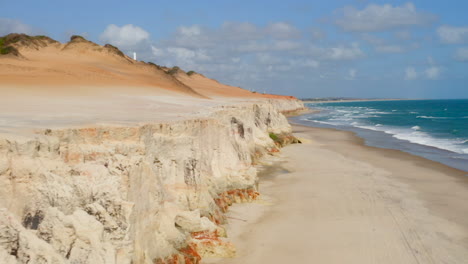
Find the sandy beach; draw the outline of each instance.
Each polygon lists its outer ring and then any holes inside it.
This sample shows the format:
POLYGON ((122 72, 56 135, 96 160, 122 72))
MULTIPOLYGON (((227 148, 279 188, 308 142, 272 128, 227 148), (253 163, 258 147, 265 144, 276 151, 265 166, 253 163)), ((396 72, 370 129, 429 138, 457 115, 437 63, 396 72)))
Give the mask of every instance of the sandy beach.
POLYGON ((228 229, 229 239, 237 246, 237 257, 232 259, 210 259, 203 263, 466 263, 468 256, 468 180, 465 173, 435 162, 398 151, 365 146, 360 138, 351 133, 329 129, 294 126, 295 135, 305 143, 287 146, 262 175, 259 188, 261 193, 260 199, 254 204, 235 204, 230 208, 228 229))

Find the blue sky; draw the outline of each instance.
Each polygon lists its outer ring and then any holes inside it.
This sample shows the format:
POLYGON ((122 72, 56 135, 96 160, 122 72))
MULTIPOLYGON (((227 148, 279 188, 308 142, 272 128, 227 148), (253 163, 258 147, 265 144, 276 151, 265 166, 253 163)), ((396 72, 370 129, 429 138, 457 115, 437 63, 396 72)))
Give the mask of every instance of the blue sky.
POLYGON ((30 34, 45 34, 63 42, 75 33, 101 44, 110 43, 118 46, 127 53, 137 52, 138 59, 168 66, 178 65, 186 70, 194 70, 223 82, 257 91, 308 97, 344 96, 349 97, 458 98, 468 98, 468 1, 459 0, 445 1, 428 0, 422 1, 378 1, 356 0, 326 1, 97 1, 9 1, 2 3, 0 13, 0 35, 15 32, 22 32, 30 34))

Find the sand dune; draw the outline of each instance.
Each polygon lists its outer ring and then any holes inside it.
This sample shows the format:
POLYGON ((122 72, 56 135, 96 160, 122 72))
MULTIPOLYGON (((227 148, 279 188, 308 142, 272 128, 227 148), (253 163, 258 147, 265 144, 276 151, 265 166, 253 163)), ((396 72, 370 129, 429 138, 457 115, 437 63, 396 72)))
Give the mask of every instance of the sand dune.
MULTIPOLYGON (((146 62, 136 61, 122 53, 118 48, 108 44, 102 46, 75 35, 65 44, 44 36, 33 37, 22 34, 11 34, 0 38, 0 50, 9 52, 0 56, 0 122, 0 132, 8 132, 32 128, 92 125, 100 123, 113 124, 137 124, 141 122, 153 122, 179 119, 210 112, 212 108, 224 105, 236 104, 243 101, 260 100, 267 98, 296 99, 292 97, 258 94, 236 87, 225 85, 199 74, 188 74, 177 67, 169 68, 146 62)), ((290 102, 285 102, 287 107, 290 102)))
POLYGON ((73 37, 68 43, 62 44, 58 42, 46 41, 39 41, 40 45, 32 41, 19 41, 13 44, 20 53, 20 56, 0 56, 0 64, 2 68, 0 75, 0 81, 3 87, 2 91, 7 90, 4 86, 32 86, 44 88, 59 94, 79 94, 80 90, 76 86, 94 86, 93 92, 99 92, 101 87, 111 86, 128 87, 137 87, 149 94, 156 94, 162 90, 167 90, 197 97, 204 97, 179 81, 156 66, 142 62, 133 60, 111 45, 101 46, 80 37, 73 37))
POLYGON ((87 40, 79 36, 73 36, 69 42, 63 44, 44 36, 33 37, 22 34, 11 34, 2 38, 13 51, 8 54, 0 56, 0 92, 4 94, 17 94, 21 92, 28 94, 66 95, 93 94, 109 94, 115 89, 119 92, 135 94, 157 95, 169 91, 180 95, 200 98, 219 97, 270 98, 295 99, 290 97, 253 93, 247 90, 223 84, 199 74, 188 75, 184 71, 135 60, 127 56, 116 47, 109 44, 102 46, 87 40))

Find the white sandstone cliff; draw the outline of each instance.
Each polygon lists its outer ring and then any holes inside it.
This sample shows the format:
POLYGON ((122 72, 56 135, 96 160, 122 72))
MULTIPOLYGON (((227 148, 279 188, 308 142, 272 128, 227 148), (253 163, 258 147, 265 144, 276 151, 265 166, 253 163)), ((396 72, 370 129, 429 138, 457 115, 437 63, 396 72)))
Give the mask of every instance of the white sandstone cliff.
POLYGON ((31 137, 24 137, 7 134, 0 136, 0 263, 195 263, 199 260, 198 255, 233 255, 233 248, 222 239, 223 203, 233 199, 244 201, 255 198, 256 170, 252 165, 255 160, 276 147, 267 133, 290 133, 291 129, 286 119, 279 111, 288 111, 303 107, 301 102, 293 100, 272 100, 268 102, 246 103, 220 107, 207 116, 185 120, 129 126, 101 126, 47 130, 41 130, 31 137), (211 239, 208 234, 217 234, 210 243, 203 242, 211 239))

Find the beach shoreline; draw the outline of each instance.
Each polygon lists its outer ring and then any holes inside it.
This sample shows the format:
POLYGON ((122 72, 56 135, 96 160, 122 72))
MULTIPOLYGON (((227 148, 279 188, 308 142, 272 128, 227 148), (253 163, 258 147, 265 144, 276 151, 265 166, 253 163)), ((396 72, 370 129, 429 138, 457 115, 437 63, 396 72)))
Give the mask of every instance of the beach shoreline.
POLYGON ((229 210, 228 238, 237 246, 237 257, 232 259, 206 259, 203 263, 282 263, 308 260, 319 263, 461 263, 468 258, 468 207, 465 202, 468 198, 468 178, 464 172, 445 165, 400 151, 366 146, 363 139, 350 132, 333 129, 293 125, 294 134, 305 143, 284 147, 279 157, 274 157, 269 166, 269 177, 261 176, 259 189, 261 194, 258 202, 251 204, 235 204, 229 210))

